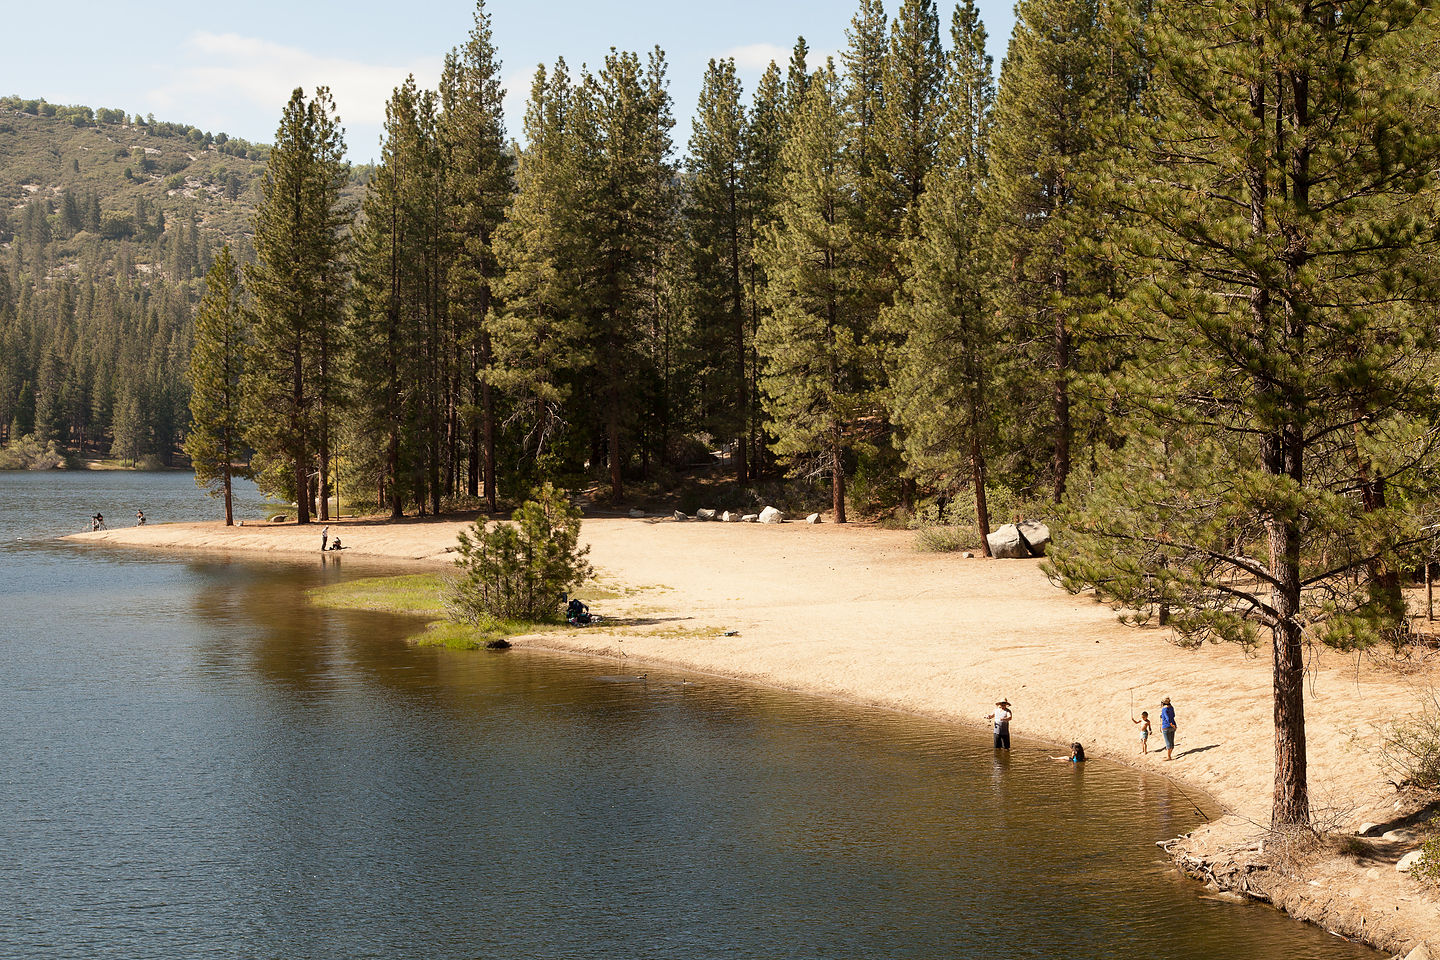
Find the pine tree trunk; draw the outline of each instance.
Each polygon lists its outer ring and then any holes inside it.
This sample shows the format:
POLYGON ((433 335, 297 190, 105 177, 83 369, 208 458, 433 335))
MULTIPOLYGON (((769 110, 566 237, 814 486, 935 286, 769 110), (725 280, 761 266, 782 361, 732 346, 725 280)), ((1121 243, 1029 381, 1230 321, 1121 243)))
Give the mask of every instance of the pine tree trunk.
POLYGON ((1272 810, 1272 827, 1304 826, 1310 823, 1304 705, 1304 666, 1298 617, 1300 594, 1299 557, 1299 536, 1294 523, 1277 520, 1270 523, 1271 570, 1281 582, 1272 596, 1278 622, 1272 625, 1275 747, 1274 792, 1272 810))
POLYGON ((986 465, 982 447, 980 442, 978 404, 972 400, 970 407, 969 439, 971 468, 975 502, 977 526, 982 557, 991 558, 992 554, 988 541, 990 526, 986 493, 986 465))
POLYGON ((830 453, 832 464, 832 507, 836 524, 842 524, 847 522, 846 511, 846 485, 842 459, 843 448, 838 438, 833 441, 830 453))
MULTIPOLYGON (((1054 335, 1054 351, 1055 377, 1053 403, 1055 422, 1055 430, 1052 466, 1054 487, 1053 494, 1054 503, 1060 504, 1063 499, 1071 463, 1071 435, 1072 429, 1068 377, 1071 361, 1071 336, 1064 314, 1057 311, 1054 335)), ((1056 283, 1063 291, 1063 281, 1056 283)))
POLYGON ((232 493, 232 481, 230 468, 228 460, 223 471, 223 481, 225 516, 225 525, 231 527, 234 523, 232 493))
MULTIPOLYGON (((481 384, 484 496, 489 509, 492 513, 498 510, 498 499, 496 473, 496 451, 495 422, 496 414, 494 393, 491 385, 488 381, 481 384)), ((481 336, 482 354, 482 363, 487 370, 492 362, 491 346, 488 331, 481 336)))

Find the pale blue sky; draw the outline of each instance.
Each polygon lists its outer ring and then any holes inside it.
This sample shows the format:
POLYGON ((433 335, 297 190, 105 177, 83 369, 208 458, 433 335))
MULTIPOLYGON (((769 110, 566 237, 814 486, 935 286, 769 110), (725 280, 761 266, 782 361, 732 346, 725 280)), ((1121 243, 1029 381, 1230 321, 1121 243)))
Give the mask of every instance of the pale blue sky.
MULTIPOLYGON (((271 140, 283 106, 294 86, 330 85, 335 94, 352 160, 363 162, 376 156, 388 92, 412 71, 423 86, 435 86, 446 51, 463 42, 472 24, 473 0, 409 0, 399 3, 257 0, 241 5, 154 0, 142 4, 72 0, 49 9, 30 35, 12 34, 0 67, 0 93, 137 112, 264 142, 271 140)), ((683 152, 704 68, 710 57, 734 56, 748 96, 771 57, 783 65, 797 35, 804 35, 812 51, 811 67, 844 47, 844 34, 859 0, 732 0, 728 2, 572 0, 488 0, 507 91, 508 134, 516 137, 535 66, 563 55, 575 73, 582 62, 597 66, 611 46, 644 52, 658 44, 667 54, 677 125, 674 132, 677 152, 683 152)), ((1013 21, 1011 0, 978 0, 998 70, 1013 21)), ((0 15, 12 27, 28 21, 17 12, 21 0, 0 0, 0 15)), ((947 37, 953 1, 940 0, 943 36, 947 37)), ((886 0, 892 16, 900 0, 886 0)))

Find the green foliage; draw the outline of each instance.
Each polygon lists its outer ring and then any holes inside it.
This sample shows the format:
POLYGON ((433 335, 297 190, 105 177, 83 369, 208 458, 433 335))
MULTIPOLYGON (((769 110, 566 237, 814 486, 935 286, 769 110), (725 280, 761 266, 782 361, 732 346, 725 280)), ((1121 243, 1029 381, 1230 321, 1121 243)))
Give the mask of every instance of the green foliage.
POLYGON ((795 474, 830 474, 835 522, 845 522, 845 455, 865 443, 871 400, 862 371, 865 361, 865 321, 857 278, 860 252, 855 237, 854 174, 843 158, 848 129, 841 111, 839 81, 831 67, 815 75, 783 152, 785 196, 778 209, 778 220, 765 231, 758 253, 768 278, 763 298, 768 311, 757 334, 757 347, 763 359, 761 386, 775 451, 795 474))
POLYGON ((53 440, 42 442, 32 435, 26 434, 0 450, 0 470, 33 470, 64 469, 73 465, 71 456, 53 440))
MULTIPOLYGON (((321 87, 307 103, 303 90, 295 90, 285 110, 269 157, 255 227, 255 262, 245 268, 254 315, 242 391, 246 438, 261 465, 253 477, 264 492, 297 502, 297 523, 309 522, 313 489, 310 475, 318 471, 317 488, 328 493, 331 421, 340 384, 339 361, 343 354, 340 325, 347 295, 346 230, 351 212, 342 202, 341 191, 348 178, 342 136, 328 89, 321 87)), ((326 519, 328 495, 320 497, 320 519, 326 519)))
POLYGON ((593 572, 586 558, 589 548, 579 546, 580 514, 561 491, 547 483, 512 514, 512 522, 498 522, 488 527, 480 520, 457 537, 460 557, 455 563, 463 572, 446 599, 453 620, 474 625, 490 619, 554 623, 562 614, 564 595, 586 581, 593 572))
POLYGON ((1412 787, 1427 791, 1440 790, 1440 695, 1432 688, 1426 688, 1420 695, 1419 712, 1387 722, 1381 726, 1379 752, 1382 767, 1397 788, 1412 787))
POLYGON ((1420 855, 1412 865, 1409 872, 1412 877, 1434 883, 1440 883, 1440 817, 1433 817, 1426 825, 1428 829, 1420 848, 1420 855))
POLYGON ((245 425, 241 415, 241 385, 244 373, 244 354, 248 326, 242 302, 239 270, 226 245, 206 277, 206 292, 196 313, 194 339, 189 370, 191 428, 184 447, 191 460, 197 486, 207 489, 209 496, 224 496, 226 525, 233 524, 231 477, 245 475, 235 464, 241 458, 245 425))

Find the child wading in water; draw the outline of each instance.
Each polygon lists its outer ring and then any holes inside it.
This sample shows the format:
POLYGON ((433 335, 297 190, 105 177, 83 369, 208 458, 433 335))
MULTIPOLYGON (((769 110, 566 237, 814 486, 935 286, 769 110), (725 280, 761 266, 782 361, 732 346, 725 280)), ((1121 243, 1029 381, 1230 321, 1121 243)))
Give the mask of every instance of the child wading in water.
POLYGON ((1140 734, 1141 754, 1148 754, 1148 738, 1151 732, 1152 727, 1147 711, 1142 711, 1140 715, 1140 719, 1136 720, 1132 717, 1132 722, 1140 725, 1140 734))

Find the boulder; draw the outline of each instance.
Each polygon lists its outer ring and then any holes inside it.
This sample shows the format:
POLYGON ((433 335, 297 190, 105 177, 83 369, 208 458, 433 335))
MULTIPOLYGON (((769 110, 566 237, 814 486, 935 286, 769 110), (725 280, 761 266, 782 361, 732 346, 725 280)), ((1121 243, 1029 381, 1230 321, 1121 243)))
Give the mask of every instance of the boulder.
POLYGON ((642 510, 637 508, 633 508, 628 511, 629 518, 643 518, 646 513, 642 510))
POLYGON ((805 523, 810 524, 817 524, 821 523, 821 518, 819 513, 812 513, 806 517, 805 523))
POLYGON ((1047 525, 1041 522, 1033 520, 1025 520, 1016 525, 1029 546, 1032 556, 1043 556, 1046 552, 1046 548, 1051 540, 1051 534, 1047 525))
POLYGON ((998 559, 1022 559, 1032 556, 1016 524, 1006 524, 986 536, 992 557, 998 559))
POLYGON ((698 521, 713 521, 717 519, 717 510, 705 508, 701 508, 696 511, 695 519, 698 521))
POLYGON ((746 522, 751 523, 758 522, 759 518, 759 514, 746 514, 741 517, 742 522, 746 522))
POLYGON ((1405 955, 1404 960, 1431 960, 1432 955, 1427 943, 1422 941, 1419 945, 1415 947, 1412 951, 1405 955))
POLYGON ((720 520, 727 523, 735 522, 739 522, 740 519, 740 515, 730 511, 726 511, 721 515, 720 520))
POLYGON ((1413 868, 1422 855, 1423 851, 1417 849, 1403 855, 1397 863, 1395 868, 1398 872, 1407 873, 1413 868))
POLYGON ((767 506, 762 510, 758 516, 758 522, 766 524, 779 523, 785 522, 785 516, 783 512, 771 506, 767 506))
POLYGON ((673 520, 683 522, 691 519, 688 515, 678 510, 673 513, 673 520))

